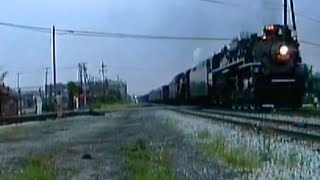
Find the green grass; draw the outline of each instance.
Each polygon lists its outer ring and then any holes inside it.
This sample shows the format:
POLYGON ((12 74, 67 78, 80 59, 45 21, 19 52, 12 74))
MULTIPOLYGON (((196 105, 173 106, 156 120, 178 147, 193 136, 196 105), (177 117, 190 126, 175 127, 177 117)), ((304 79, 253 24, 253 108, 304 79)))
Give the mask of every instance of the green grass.
MULTIPOLYGON (((258 155, 252 154, 248 154, 244 148, 239 147, 235 148, 231 148, 226 144, 224 139, 221 137, 215 137, 213 141, 209 143, 205 143, 201 145, 202 150, 203 150, 206 155, 211 156, 218 158, 231 167, 237 169, 239 169, 243 171, 251 171, 261 166, 263 161, 261 159, 258 155)), ((209 138, 208 134, 203 133, 202 137, 209 138)))
POLYGON ((121 110, 125 109, 134 108, 140 107, 140 105, 138 104, 121 103, 120 103, 114 103, 110 104, 103 104, 92 106, 89 108, 95 111, 106 111, 121 110))
POLYGON ((297 154, 293 153, 291 153, 287 156, 289 157, 281 157, 275 158, 275 162, 279 167, 284 168, 293 168, 297 167, 299 163, 299 159, 297 154))
POLYGON ((19 174, 8 174, 6 173, 0 174, 0 180, 54 180, 56 176, 56 172, 52 165, 51 166, 52 161, 51 157, 43 155, 37 155, 39 156, 34 156, 30 157, 27 159, 25 167, 21 170, 19 174))
POLYGON ((316 116, 320 116, 320 108, 308 107, 304 107, 296 110, 288 109, 279 109, 281 110, 275 113, 277 113, 285 115, 296 115, 308 117, 316 116))
POLYGON ((116 103, 114 104, 105 104, 101 105, 100 109, 107 110, 112 110, 123 109, 130 108, 139 107, 139 105, 138 104, 134 104, 120 103, 116 103))
POLYGON ((198 138, 202 140, 206 140, 211 139, 211 135, 209 131, 208 130, 204 130, 204 131, 199 132, 197 135, 198 138))
POLYGON ((21 171, 21 173, 15 175, 1 174, 0 175, 0 179, 3 180, 51 180, 55 179, 56 173, 54 169, 51 165, 51 161, 52 161, 50 157, 46 156, 38 155, 40 156, 33 156, 27 159, 26 165, 25 166, 21 171))
POLYGON ((8 127, 10 128, 6 128, 0 129, 0 139, 1 137, 4 138, 13 138, 22 133, 26 131, 26 129, 22 127, 8 127))
POLYGON ((183 133, 182 129, 179 128, 176 122, 169 118, 168 118, 163 121, 163 122, 165 126, 165 128, 166 128, 176 136, 178 136, 182 134, 183 133))
POLYGON ((171 158, 169 153, 166 149, 162 149, 158 152, 151 151, 148 143, 144 140, 139 139, 135 143, 127 145, 124 149, 123 153, 123 157, 128 173, 124 179, 131 180, 171 180, 175 179, 175 175, 172 170, 171 163, 171 158))
POLYGON ((55 179, 55 177, 56 173, 54 169, 51 165, 52 161, 50 157, 48 156, 44 156, 41 155, 37 156, 33 156, 28 159, 26 167, 22 170, 21 174, 19 174, 17 179, 22 180, 36 180, 34 179, 41 180, 48 180, 55 179))

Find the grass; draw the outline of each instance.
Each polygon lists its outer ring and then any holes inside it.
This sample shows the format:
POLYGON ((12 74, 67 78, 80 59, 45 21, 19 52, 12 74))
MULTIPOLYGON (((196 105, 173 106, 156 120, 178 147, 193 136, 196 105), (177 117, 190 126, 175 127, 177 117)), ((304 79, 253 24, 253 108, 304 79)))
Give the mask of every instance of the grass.
POLYGON ((7 180, 51 180, 55 179, 56 175, 56 172, 52 166, 51 167, 52 159, 48 156, 41 155, 37 156, 33 156, 28 158, 25 167, 20 171, 22 172, 16 175, 0 175, 0 179, 7 180))
POLYGON ((114 104, 107 104, 101 105, 101 109, 111 110, 118 109, 131 108, 135 107, 139 107, 139 105, 138 104, 134 104, 120 103, 116 103, 114 104))
MULTIPOLYGON (((242 171, 251 171, 261 166, 263 161, 261 159, 258 155, 252 154, 248 154, 244 148, 239 147, 235 148, 231 148, 225 143, 225 139, 221 137, 217 137, 211 142, 202 144, 201 147, 204 153, 209 156, 213 156, 218 158, 222 160, 223 162, 231 167, 236 169, 240 169, 242 171)), ((202 139, 210 139, 211 135, 207 133, 205 131, 201 133, 199 133, 198 137, 202 139)))
POLYGON ((197 134, 197 137, 202 140, 206 140, 211 139, 211 135, 209 131, 208 130, 204 130, 200 132, 197 134))
POLYGON ((53 167, 51 166, 52 160, 49 156, 43 156, 39 155, 41 156, 35 156, 31 157, 28 159, 26 167, 22 170, 21 174, 19 174, 17 179, 24 180, 36 180, 34 179, 41 180, 50 180, 55 178, 56 173, 53 167))
POLYGON ((167 129, 175 135, 177 136, 181 135, 183 131, 181 131, 183 130, 179 128, 176 122, 175 123, 172 119, 168 118, 164 120, 163 123, 167 129))
POLYGON ((292 109, 279 109, 281 110, 275 113, 277 113, 285 115, 295 115, 307 117, 320 116, 320 108, 310 107, 304 107, 293 111, 292 109))
POLYGON ((275 159, 276 164, 280 167, 289 168, 293 168, 297 167, 297 166, 299 163, 298 155, 294 153, 290 152, 290 153, 287 158, 283 157, 279 157, 275 159))
POLYGON ((22 127, 8 127, 10 128, 6 128, 0 129, 0 139, 1 137, 4 138, 11 138, 18 137, 16 136, 22 133, 25 132, 26 129, 22 127))
POLYGON ((118 110, 131 108, 140 107, 138 104, 134 104, 122 103, 113 103, 111 104, 102 104, 98 106, 92 106, 91 109, 98 110, 98 111, 101 110, 106 110, 104 111, 112 110, 110 111, 114 110, 118 110))
POLYGON ((171 158, 169 153, 166 149, 162 149, 158 152, 151 151, 151 150, 148 144, 145 140, 139 139, 135 143, 127 145, 124 149, 123 153, 123 157, 128 173, 124 179, 131 180, 171 180, 175 179, 175 175, 172 170, 171 163, 171 158))

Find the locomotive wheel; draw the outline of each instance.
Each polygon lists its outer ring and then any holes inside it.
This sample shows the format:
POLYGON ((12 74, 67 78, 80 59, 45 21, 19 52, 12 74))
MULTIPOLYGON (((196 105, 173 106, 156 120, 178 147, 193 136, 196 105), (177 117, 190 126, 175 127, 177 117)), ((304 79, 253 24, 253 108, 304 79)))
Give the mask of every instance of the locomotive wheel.
POLYGON ((243 108, 242 104, 237 104, 237 110, 242 110, 242 106, 243 108))
POLYGON ((236 110, 237 109, 237 105, 234 103, 232 103, 232 108, 231 106, 232 110, 236 110))
POLYGON ((243 107, 244 110, 248 110, 249 106, 248 104, 244 104, 243 107))
POLYGON ((252 104, 251 103, 249 107, 251 111, 254 111, 256 109, 256 105, 252 104))

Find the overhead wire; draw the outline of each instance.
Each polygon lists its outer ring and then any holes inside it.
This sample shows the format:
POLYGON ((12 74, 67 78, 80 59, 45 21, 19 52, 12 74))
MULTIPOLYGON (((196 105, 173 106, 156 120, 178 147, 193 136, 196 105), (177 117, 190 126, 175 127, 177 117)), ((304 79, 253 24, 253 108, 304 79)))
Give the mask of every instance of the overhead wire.
MULTIPOLYGON (((200 0, 200 1, 212 3, 217 4, 226 5, 224 6, 239 7, 245 7, 244 5, 240 4, 233 3, 231 2, 227 2, 215 0, 200 0)), ((320 19, 318 19, 311 17, 307 16, 300 12, 298 12, 294 13, 300 17, 305 19, 316 23, 320 23, 320 19)), ((310 42, 312 41, 302 40, 300 39, 299 41, 304 44, 309 45, 316 47, 320 47, 320 44, 318 43, 310 42)), ((281 10, 282 8, 283 7, 278 7, 268 6, 265 8, 273 10, 281 10)), ((289 11, 287 12, 290 12, 290 8, 289 11)), ((269 4, 272 5, 272 3, 269 4)))
MULTIPOLYGON (((81 30, 61 29, 56 29, 56 34, 59 35, 83 36, 88 37, 108 37, 115 38, 138 39, 147 39, 170 40, 180 40, 203 41, 227 41, 232 40, 232 38, 222 37, 199 37, 177 36, 155 35, 132 34, 128 33, 112 33, 108 32, 88 31, 81 30)), ((4 22, 0 22, 0 26, 3 26, 28 30, 44 33, 51 33, 51 28, 42 27, 17 24, 4 22)), ((221 1, 217 0, 200 0, 200 1, 212 3, 225 5, 230 6, 235 6, 240 7, 243 5, 237 3, 221 1)), ((296 13, 298 14, 302 17, 314 21, 312 22, 316 22, 320 23, 320 20, 314 19, 316 18, 311 18, 300 13, 296 13)), ((301 40, 301 42, 307 44, 315 46, 320 47, 320 45, 309 41, 301 40)), ((268 7, 269 9, 272 8, 280 9, 282 8, 276 7, 268 7)))
MULTIPOLYGON (((119 38, 123 38, 130 39, 128 38, 137 39, 147 39, 178 40, 183 40, 202 41, 227 41, 231 40, 231 38, 219 37, 199 37, 177 36, 155 35, 145 35, 141 34, 119 33, 101 32, 93 31, 75 30, 65 29, 56 29, 56 33, 59 35, 67 35, 93 37, 106 37, 119 38)), ((4 26, 9 27, 22 29, 36 31, 44 33, 51 33, 51 29, 49 28, 40 27, 34 26, 30 26, 17 24, 2 22, 0 22, 0 26, 4 26)))

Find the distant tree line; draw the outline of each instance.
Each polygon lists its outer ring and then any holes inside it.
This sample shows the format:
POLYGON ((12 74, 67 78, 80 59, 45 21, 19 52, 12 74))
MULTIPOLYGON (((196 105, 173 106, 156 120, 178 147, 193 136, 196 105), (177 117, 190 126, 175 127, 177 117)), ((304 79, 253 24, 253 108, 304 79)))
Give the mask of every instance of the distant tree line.
POLYGON ((309 68, 308 84, 307 91, 306 101, 309 103, 311 103, 312 102, 314 97, 320 98, 320 72, 314 72, 313 68, 311 65, 309 68))

